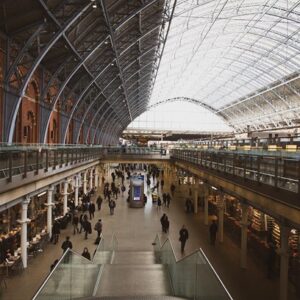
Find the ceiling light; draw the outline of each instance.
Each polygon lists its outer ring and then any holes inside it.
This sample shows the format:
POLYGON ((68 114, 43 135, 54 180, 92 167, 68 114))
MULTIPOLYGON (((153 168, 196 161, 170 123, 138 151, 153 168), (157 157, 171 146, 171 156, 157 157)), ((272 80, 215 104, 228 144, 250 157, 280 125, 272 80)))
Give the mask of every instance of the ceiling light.
POLYGON ((108 40, 105 40, 104 44, 108 44, 108 40))
POLYGON ((111 63, 111 66, 114 66, 114 63, 111 63))
POLYGON ((96 6, 98 5, 94 4, 92 6, 94 9, 98 7, 96 6))

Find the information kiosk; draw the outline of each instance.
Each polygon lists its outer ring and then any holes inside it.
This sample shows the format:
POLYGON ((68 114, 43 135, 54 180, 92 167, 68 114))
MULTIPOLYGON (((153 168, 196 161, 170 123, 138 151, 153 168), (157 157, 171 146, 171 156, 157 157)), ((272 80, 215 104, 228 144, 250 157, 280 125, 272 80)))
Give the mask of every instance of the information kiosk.
POLYGON ((130 207, 144 207, 144 176, 142 175, 133 175, 131 176, 130 187, 131 187, 130 192, 130 207))

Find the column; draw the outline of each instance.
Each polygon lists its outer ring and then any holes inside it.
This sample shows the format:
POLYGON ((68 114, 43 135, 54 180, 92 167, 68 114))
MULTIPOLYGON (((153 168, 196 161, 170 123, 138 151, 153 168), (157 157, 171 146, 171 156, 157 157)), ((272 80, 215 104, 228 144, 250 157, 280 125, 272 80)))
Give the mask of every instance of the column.
POLYGON ((79 206, 78 205, 78 201, 79 187, 79 176, 81 175, 77 174, 75 177, 75 186, 74 184, 75 192, 75 207, 79 206))
POLYGON ((46 203, 47 209, 47 232, 49 236, 50 239, 52 235, 52 206, 55 204, 52 202, 53 196, 54 187, 51 185, 48 190, 47 197, 47 205, 46 203))
POLYGON ((207 225, 208 225, 208 196, 206 193, 204 196, 204 224, 207 225))
POLYGON ((30 222, 30 218, 29 220, 27 215, 28 211, 28 205, 30 202, 30 197, 26 195, 26 199, 22 201, 22 213, 21 220, 19 220, 19 223, 21 223, 21 256, 24 269, 25 268, 27 268, 27 224, 30 222))
POLYGON ((284 225, 280 225, 280 245, 281 243, 280 250, 280 300, 287 300, 288 298, 288 267, 289 263, 288 246, 288 240, 290 229, 290 228, 284 225))
POLYGON ((194 185, 194 213, 197 214, 198 212, 198 188, 197 181, 199 180, 195 180, 194 183, 193 187, 194 185))
POLYGON ((68 211, 67 205, 68 197, 68 180, 65 180, 64 182, 63 199, 63 215, 65 215, 68 211))
POLYGON ((221 195, 219 200, 218 207, 218 226, 219 242, 222 243, 224 238, 224 205, 223 196, 221 195))
POLYGON ((84 175, 83 178, 83 193, 86 194, 87 194, 87 170, 82 174, 84 175))
POLYGON ((247 241, 248 221, 248 208, 249 206, 245 203, 241 203, 242 217, 240 225, 241 225, 241 252, 240 267, 246 269, 247 267, 247 241))
POLYGON ((89 185, 89 189, 90 191, 93 187, 93 168, 90 169, 89 185))
POLYGON ((98 168, 95 168, 95 179, 94 177, 95 180, 94 184, 95 186, 96 191, 99 185, 99 173, 98 168))

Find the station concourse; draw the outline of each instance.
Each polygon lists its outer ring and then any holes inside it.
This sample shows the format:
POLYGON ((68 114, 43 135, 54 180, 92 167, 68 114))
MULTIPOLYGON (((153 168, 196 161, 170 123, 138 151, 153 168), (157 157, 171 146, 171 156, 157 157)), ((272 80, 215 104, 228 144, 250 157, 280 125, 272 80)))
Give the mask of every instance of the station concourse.
POLYGON ((257 299, 292 300, 300 298, 300 90, 299 65, 300 51, 299 28, 300 1, 294 0, 191 0, 187 1, 173 0, 1 0, 0 5, 0 300, 35 299, 235 299, 244 300, 257 299), (184 246, 183 236, 188 237, 184 251, 179 247, 184 246), (182 233, 185 226, 189 233, 182 233))

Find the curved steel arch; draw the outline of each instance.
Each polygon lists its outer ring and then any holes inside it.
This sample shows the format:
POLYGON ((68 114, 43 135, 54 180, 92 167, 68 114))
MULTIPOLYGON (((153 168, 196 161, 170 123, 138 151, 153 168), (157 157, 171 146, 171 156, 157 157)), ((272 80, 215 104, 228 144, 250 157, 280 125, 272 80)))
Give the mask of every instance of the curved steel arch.
MULTIPOLYGON (((29 71, 28 71, 20 88, 19 95, 14 108, 10 121, 8 132, 7 142, 12 144, 13 135, 15 130, 16 124, 16 119, 22 99, 25 94, 26 89, 31 78, 43 59, 50 50, 56 43, 64 34, 81 16, 85 12, 91 7, 92 3, 88 3, 85 7, 74 15, 59 31, 55 33, 52 39, 48 43, 42 50, 38 56, 34 61, 29 71)), ((35 35, 36 31, 34 34, 35 35)), ((17 63, 19 62, 14 62, 17 63)))

